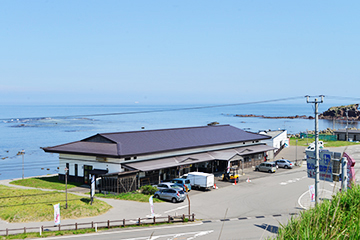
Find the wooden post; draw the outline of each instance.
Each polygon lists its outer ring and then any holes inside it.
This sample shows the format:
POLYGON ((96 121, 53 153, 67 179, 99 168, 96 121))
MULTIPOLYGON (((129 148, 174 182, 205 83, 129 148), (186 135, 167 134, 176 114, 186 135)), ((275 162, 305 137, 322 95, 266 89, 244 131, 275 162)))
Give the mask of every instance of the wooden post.
POLYGON ((8 228, 6 228, 6 236, 8 236, 8 228))
POLYGON ((110 220, 108 220, 107 223, 107 227, 109 230, 110 226, 110 220))
POLYGON ((183 213, 182 221, 185 222, 185 215, 183 213))
POLYGON ((94 227, 94 222, 92 220, 91 225, 92 230, 94 227))
POLYGON ((194 212, 192 215, 192 221, 194 221, 194 212))
POLYGON ((170 215, 168 215, 168 223, 170 223, 171 219, 170 220, 170 215))
POLYGON ((123 227, 125 227, 125 219, 123 219, 123 227))
POLYGON ((41 226, 41 232, 44 232, 44 228, 45 227, 41 226))
POLYGON ((61 224, 59 224, 58 227, 58 231, 62 230, 61 229, 61 224))
POLYGON ((153 224, 156 224, 156 217, 154 215, 153 220, 153 224))
POLYGON ((140 218, 138 218, 138 225, 141 225, 140 218))
POLYGON ((26 227, 24 227, 24 235, 26 232, 26 227))
POLYGON ((78 227, 76 222, 75 225, 75 230, 78 230, 78 227))

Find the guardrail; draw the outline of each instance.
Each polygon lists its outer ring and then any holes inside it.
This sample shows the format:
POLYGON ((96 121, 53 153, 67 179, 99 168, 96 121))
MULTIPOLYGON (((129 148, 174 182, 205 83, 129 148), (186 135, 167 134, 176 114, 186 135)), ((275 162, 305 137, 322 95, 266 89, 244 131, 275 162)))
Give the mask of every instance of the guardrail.
POLYGON ((138 226, 149 224, 167 223, 180 222, 185 222, 186 216, 188 219, 188 221, 195 221, 195 214, 187 215, 183 214, 183 215, 174 216, 158 217, 149 217, 145 218, 114 220, 110 220, 97 222, 91 221, 93 222, 82 223, 66 224, 62 225, 62 224, 50 226, 28 227, 13 229, 7 228, 4 230, 0 230, 0 235, 5 236, 30 232, 40 232, 40 236, 43 231, 55 231, 70 230, 89 229, 106 228, 110 229, 112 227, 138 226))

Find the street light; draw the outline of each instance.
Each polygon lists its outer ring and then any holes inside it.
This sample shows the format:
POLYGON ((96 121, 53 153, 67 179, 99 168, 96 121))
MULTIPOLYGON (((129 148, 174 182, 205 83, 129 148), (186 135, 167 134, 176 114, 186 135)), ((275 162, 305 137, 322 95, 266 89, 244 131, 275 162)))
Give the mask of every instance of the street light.
POLYGON ((25 150, 23 150, 25 149, 21 150, 20 154, 22 155, 22 179, 24 179, 24 158, 25 150))
POLYGON ((65 208, 66 210, 68 206, 67 201, 67 177, 68 169, 66 166, 64 170, 65 170, 65 184, 66 190, 65 188, 66 194, 66 203, 65 208))

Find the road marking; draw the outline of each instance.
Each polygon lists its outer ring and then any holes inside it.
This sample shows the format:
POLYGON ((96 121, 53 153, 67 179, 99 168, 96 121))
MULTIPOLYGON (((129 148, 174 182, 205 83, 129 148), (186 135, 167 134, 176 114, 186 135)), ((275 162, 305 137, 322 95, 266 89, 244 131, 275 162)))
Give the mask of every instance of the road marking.
POLYGON ((180 210, 181 209, 186 208, 189 206, 187 205, 179 207, 178 208, 166 211, 163 213, 168 213, 174 211, 180 210))

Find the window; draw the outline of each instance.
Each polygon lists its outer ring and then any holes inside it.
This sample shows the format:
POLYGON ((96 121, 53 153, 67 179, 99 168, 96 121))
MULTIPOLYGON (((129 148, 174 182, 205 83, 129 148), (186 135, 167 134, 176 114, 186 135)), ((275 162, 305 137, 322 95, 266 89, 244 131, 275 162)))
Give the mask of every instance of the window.
POLYGON ((125 160, 131 160, 131 157, 126 157, 125 160))

